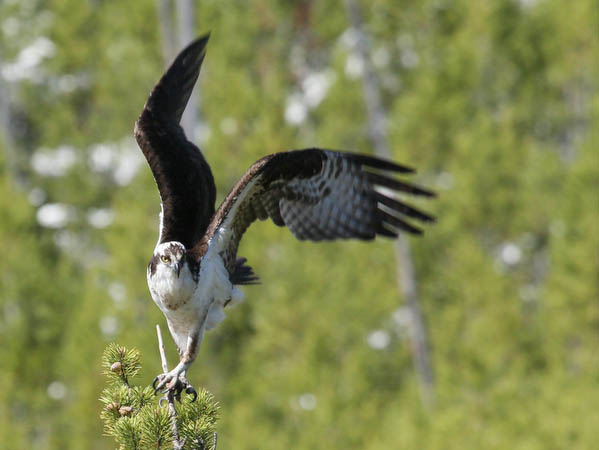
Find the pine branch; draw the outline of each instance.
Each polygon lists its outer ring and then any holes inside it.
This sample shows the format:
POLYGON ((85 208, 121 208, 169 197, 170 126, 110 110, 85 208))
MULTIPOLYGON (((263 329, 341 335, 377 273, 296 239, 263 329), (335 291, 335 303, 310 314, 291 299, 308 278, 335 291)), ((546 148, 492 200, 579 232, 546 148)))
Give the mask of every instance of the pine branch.
MULTIPOLYGON (((104 423, 105 434, 114 437, 121 450, 140 449, 188 449, 201 450, 216 449, 216 434, 215 429, 219 413, 219 408, 212 395, 204 389, 199 390, 197 400, 193 403, 188 396, 179 404, 179 411, 175 410, 172 394, 167 408, 163 398, 158 400, 151 386, 141 387, 132 385, 131 381, 141 370, 140 353, 135 349, 130 350, 116 344, 111 344, 105 349, 102 359, 103 373, 108 377, 108 385, 102 392, 100 400, 104 405, 100 415, 104 423)), ((163 369, 168 371, 163 342, 158 327, 159 345, 163 369)))

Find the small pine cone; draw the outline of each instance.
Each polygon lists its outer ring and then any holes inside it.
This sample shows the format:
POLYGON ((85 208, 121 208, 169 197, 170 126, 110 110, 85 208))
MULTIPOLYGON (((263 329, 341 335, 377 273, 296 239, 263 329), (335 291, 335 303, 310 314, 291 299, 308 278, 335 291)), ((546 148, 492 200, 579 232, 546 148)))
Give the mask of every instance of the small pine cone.
POLYGON ((133 410, 134 409, 130 406, 124 406, 119 409, 119 414, 122 416, 130 416, 133 410))
POLYGON ((117 402, 114 402, 107 404, 105 408, 108 411, 114 411, 119 409, 119 405, 117 402))
POLYGON ((122 371, 122 364, 119 360, 111 365, 110 370, 115 373, 120 375, 122 371))

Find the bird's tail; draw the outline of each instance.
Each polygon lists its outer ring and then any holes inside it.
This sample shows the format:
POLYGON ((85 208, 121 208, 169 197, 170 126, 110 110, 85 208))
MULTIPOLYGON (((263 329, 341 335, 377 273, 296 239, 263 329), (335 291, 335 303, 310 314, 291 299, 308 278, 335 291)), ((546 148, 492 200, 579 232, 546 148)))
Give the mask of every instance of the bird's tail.
POLYGON ((259 277, 255 274, 250 266, 246 265, 247 259, 242 257, 236 260, 235 266, 232 274, 230 278, 232 284, 237 285, 249 285, 260 284, 259 277))

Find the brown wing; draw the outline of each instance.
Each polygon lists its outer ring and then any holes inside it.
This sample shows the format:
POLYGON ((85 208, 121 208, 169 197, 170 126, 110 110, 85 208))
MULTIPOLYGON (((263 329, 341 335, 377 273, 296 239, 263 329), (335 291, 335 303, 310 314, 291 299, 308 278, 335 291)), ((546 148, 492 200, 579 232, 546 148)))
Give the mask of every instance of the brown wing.
POLYGON ((162 211, 159 242, 179 241, 190 249, 203 236, 214 213, 216 190, 210 167, 197 147, 187 140, 179 123, 198 76, 205 53, 205 47, 209 37, 207 34, 193 42, 181 52, 151 92, 142 112, 135 125, 135 137, 150 166, 159 190, 162 203, 162 211))
POLYGON ((270 155, 254 163, 229 194, 214 216, 205 237, 194 250, 200 258, 213 245, 224 259, 230 274, 235 268, 237 248, 242 235, 253 221, 270 217, 277 226, 287 226, 298 239, 316 241, 354 238, 366 240, 372 239, 377 235, 396 237, 399 230, 421 235, 421 230, 405 220, 409 218, 424 222, 434 221, 433 217, 389 196, 393 190, 414 195, 433 196, 432 192, 390 177, 389 173, 410 173, 412 169, 379 158, 358 154, 316 149, 308 149, 270 155))

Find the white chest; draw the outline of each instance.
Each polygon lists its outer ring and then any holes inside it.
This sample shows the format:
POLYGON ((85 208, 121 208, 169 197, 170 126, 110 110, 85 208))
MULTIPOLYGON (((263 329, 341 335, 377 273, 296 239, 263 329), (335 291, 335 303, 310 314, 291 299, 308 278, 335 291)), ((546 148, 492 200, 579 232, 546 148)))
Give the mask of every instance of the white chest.
POLYGON ((186 336, 195 328, 205 325, 205 329, 211 329, 225 318, 223 307, 233 300, 235 302, 240 299, 239 291, 233 287, 229 279, 229 274, 224 265, 222 259, 218 253, 209 251, 202 260, 198 284, 193 278, 187 266, 183 268, 178 276, 171 270, 159 268, 151 277, 148 273, 148 283, 153 300, 165 315, 173 332, 182 336, 186 336))

